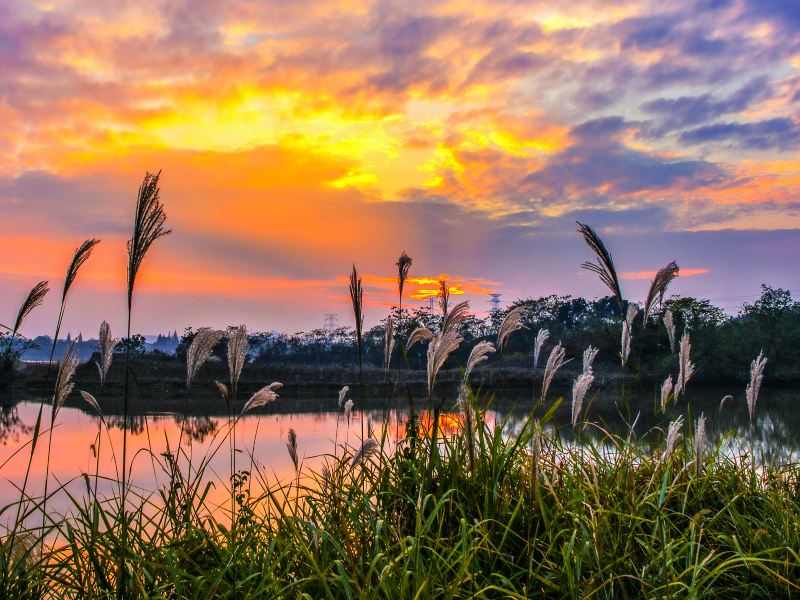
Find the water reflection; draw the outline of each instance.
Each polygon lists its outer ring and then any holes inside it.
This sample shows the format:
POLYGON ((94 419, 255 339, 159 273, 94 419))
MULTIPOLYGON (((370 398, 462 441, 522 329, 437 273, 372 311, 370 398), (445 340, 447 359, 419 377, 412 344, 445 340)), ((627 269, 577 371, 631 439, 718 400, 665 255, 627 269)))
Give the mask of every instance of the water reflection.
MULTIPOLYGON (((639 400, 637 410, 598 396, 588 408, 588 418, 613 434, 628 435, 634 422, 633 437, 645 443, 654 439, 659 445, 670 420, 684 414, 686 434, 700 413, 706 415, 709 437, 712 443, 727 435, 723 451, 748 451, 764 462, 777 463, 800 460, 800 414, 796 409, 799 394, 785 390, 763 390, 755 422, 751 424, 743 397, 736 398, 719 411, 719 400, 724 394, 717 390, 695 391, 687 404, 671 405, 665 414, 653 414, 652 402, 639 400)), ((133 456, 130 479, 137 493, 154 496, 167 485, 169 466, 162 455, 166 451, 175 451, 180 437, 186 454, 178 465, 187 470, 190 456, 194 469, 203 459, 207 460, 206 478, 214 483, 209 500, 222 506, 229 497, 230 453, 228 446, 229 421, 226 415, 191 415, 184 420, 181 415, 163 413, 130 417, 129 456, 133 456)), ((356 412, 348 423, 341 414, 330 411, 248 415, 236 424, 236 468, 262 471, 261 481, 288 481, 296 475, 285 444, 289 427, 297 432, 299 454, 305 469, 319 469, 335 447, 359 445, 362 421, 356 412)), ((68 510, 67 494, 85 498, 84 473, 94 481, 95 471, 99 472, 98 493, 100 497, 116 494, 119 475, 116 459, 122 448, 122 417, 112 415, 105 418, 106 428, 98 441, 99 418, 76 408, 63 407, 59 413, 51 460, 51 485, 54 480, 64 487, 48 506, 61 513, 68 510)), ((29 442, 39 405, 32 401, 0 409, 0 459, 3 481, 0 485, 0 507, 16 501, 30 451, 22 446, 29 442)), ((499 396, 487 418, 505 423, 512 431, 522 425, 531 408, 531 401, 499 396)), ((384 422, 390 443, 404 433, 405 410, 380 408, 363 415, 379 437, 384 422)), ((33 463, 28 487, 32 496, 42 493, 46 452, 39 447, 33 463)), ((572 436, 567 402, 556 413, 554 424, 565 438, 572 436)), ((441 432, 458 431, 460 418, 443 413, 441 432)), ((422 412, 419 423, 422 433, 430 428, 430 415, 422 412)), ((585 427, 583 435, 601 436, 600 427, 585 427)))

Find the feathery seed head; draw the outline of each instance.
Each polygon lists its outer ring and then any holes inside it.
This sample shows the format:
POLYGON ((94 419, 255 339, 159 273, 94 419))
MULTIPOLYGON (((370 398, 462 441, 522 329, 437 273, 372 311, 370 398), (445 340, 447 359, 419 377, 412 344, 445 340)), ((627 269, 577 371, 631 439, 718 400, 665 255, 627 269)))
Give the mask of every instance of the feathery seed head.
POLYGON ((363 462, 378 451, 379 445, 375 439, 370 437, 365 440, 358 451, 353 457, 351 464, 351 469, 363 462))
POLYGON ((675 386, 675 395, 676 400, 680 394, 685 394, 686 390, 686 385, 695 372, 695 365, 691 361, 690 357, 691 351, 691 344, 688 332, 684 332, 680 341, 679 348, 679 372, 678 379, 675 386))
POLYGON ((74 386, 72 380, 79 363, 77 356, 76 340, 73 340, 69 346, 61 359, 55 385, 55 389, 52 401, 52 418, 55 419, 57 413, 64 401, 70 394, 74 386))
POLYGON ((363 313, 363 291, 361 278, 358 273, 354 263, 350 278, 350 294, 354 312, 356 335, 356 340, 360 351, 362 343, 363 313))
POLYGON ((543 379, 541 401, 544 402, 549 387, 556 373, 565 363, 565 350, 559 341, 551 351, 546 364, 543 379))
POLYGON ((338 399, 338 406, 339 410, 342 410, 346 395, 349 391, 349 386, 345 385, 346 386, 343 386, 339 392, 338 399))
POLYGON ((645 327, 656 303, 661 304, 664 295, 668 286, 672 280, 678 277, 679 273, 679 268, 676 262, 672 261, 657 272, 651 284, 645 301, 643 321, 645 327))
POLYGON ((32 288, 19 310, 12 333, 12 335, 16 335, 25 319, 36 307, 40 306, 49 290, 49 286, 48 281, 41 281, 32 288))
POLYGON ((344 407, 344 411, 346 419, 348 423, 349 424, 352 414, 354 403, 352 399, 349 399, 345 402, 344 407))
POLYGON ((621 346, 621 350, 620 355, 623 367, 627 362, 630 354, 632 337, 631 330, 631 326, 628 320, 625 320, 622 325, 621 346))
POLYGON ((664 410, 669 400, 672 393, 673 387, 673 380, 671 374, 662 382, 660 397, 662 410, 664 410))
POLYGON ((431 340, 433 337, 433 333, 428 329, 424 327, 417 327, 409 336, 406 346, 406 352, 409 352, 413 345, 420 341, 427 340, 431 340))
POLYGON ((213 349, 223 336, 223 332, 209 328, 203 327, 197 331, 187 351, 187 376, 186 385, 188 391, 195 376, 202 366, 208 359, 213 349))
POLYGON ((228 345, 227 356, 231 388, 232 391, 235 395, 242 369, 245 363, 249 349, 249 345, 247 339, 247 331, 246 326, 242 324, 231 331, 228 335, 228 345))
POLYGON ((497 344, 502 353, 505 349, 509 336, 514 332, 527 327, 522 322, 526 312, 525 307, 519 306, 507 312, 500 326, 497 339, 497 344))
POLYGON ((707 443, 706 424, 706 419, 701 412, 701 416, 697 420, 695 430, 695 437, 694 441, 696 460, 696 466, 698 475, 702 473, 703 458, 706 448, 707 443))
POLYGON ((133 234, 127 245, 128 253, 128 280, 127 287, 128 305, 129 311, 132 305, 132 299, 136 276, 147 252, 153 243, 158 239, 172 232, 165 228, 166 216, 163 206, 159 199, 159 191, 158 183, 160 175, 160 170, 157 174, 146 173, 138 193, 133 234))
POLYGON ((86 391, 80 390, 80 394, 83 399, 98 415, 102 416, 102 411, 96 399, 93 395, 86 391))
POLYGON ((666 439, 665 450, 661 458, 662 462, 667 460, 672 455, 676 443, 680 435, 680 431, 683 424, 683 417, 680 416, 670 423, 668 429, 666 439))
POLYGON ((454 306, 445 316, 442 323, 441 331, 457 330, 459 325, 465 320, 469 313, 469 301, 462 301, 454 306))
POLYGON ((62 305, 64 302, 69 290, 77 275, 80 268, 89 258, 95 246, 100 243, 100 239, 88 239, 83 242, 76 250, 72 260, 67 270, 62 295, 62 305))
POLYGON ((297 438, 295 430, 292 428, 290 428, 288 433, 287 440, 286 444, 289 455, 294 465, 295 472, 299 474, 299 461, 297 451, 297 438))
POLYGON ((94 363, 98 366, 101 388, 104 384, 113 359, 114 349, 120 341, 112 337, 109 324, 104 320, 100 327, 98 341, 99 339, 100 363, 94 363))
POLYGON ((441 331, 434 336, 429 345, 427 355, 427 379, 429 396, 433 396, 433 390, 438 373, 451 353, 457 349, 464 339, 453 329, 447 329, 441 331))
POLYGON ((763 349, 759 354, 757 358, 752 361, 750 373, 750 380, 746 389, 746 399, 751 423, 754 421, 755 409, 763 377, 763 374, 767 359, 763 354, 763 349))
POLYGON ((600 350, 589 345, 583 354, 582 371, 584 373, 590 372, 592 369, 593 362, 597 355, 600 350))
POLYGON ((448 312, 448 306, 450 295, 450 290, 446 280, 443 276, 439 281, 440 288, 438 293, 438 297, 439 305, 442 311, 443 317, 446 317, 448 312))
POLYGON ((674 316, 671 310, 666 310, 662 318, 665 328, 667 332, 670 344, 671 353, 675 353, 676 327, 674 321, 674 316))
POLYGON ((549 331, 545 329, 539 329, 536 336, 534 346, 534 356, 533 367, 535 370, 538 366, 538 362, 541 351, 543 345, 549 337, 549 331))
POLYGON ((400 256, 396 265, 398 268, 398 282, 399 296, 402 302, 404 286, 406 280, 412 263, 412 258, 410 257, 403 251, 400 256))
POLYGON ((581 267, 597 274, 601 281, 611 292, 615 297, 621 310, 623 306, 623 299, 619 282, 612 258, 601 239, 597 234, 590 226, 577 222, 578 226, 578 230, 583 236, 586 243, 594 253, 597 261, 596 263, 584 262, 581 267))
POLYGON ((262 388, 253 394, 250 399, 246 402, 241 411, 239 416, 241 416, 253 409, 267 404, 276 400, 279 396, 274 390, 282 386, 282 384, 276 382, 262 388))
POLYGON ((573 384, 572 395, 572 424, 573 428, 576 426, 582 409, 582 405, 589 388, 594 380, 594 376, 590 368, 589 370, 584 372, 576 378, 573 384))
POLYGON ((470 353, 465 370, 464 376, 464 380, 467 381, 473 369, 479 364, 487 360, 489 354, 495 352, 495 349, 491 342, 485 341, 481 341, 473 347, 470 353))

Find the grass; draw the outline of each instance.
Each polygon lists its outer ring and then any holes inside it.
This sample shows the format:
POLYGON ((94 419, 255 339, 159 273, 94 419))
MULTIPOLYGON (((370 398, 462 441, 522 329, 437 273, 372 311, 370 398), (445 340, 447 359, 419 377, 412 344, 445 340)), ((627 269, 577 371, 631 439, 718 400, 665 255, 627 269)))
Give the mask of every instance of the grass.
POLYGON ((540 424, 549 420, 532 415, 518 433, 511 436, 503 423, 487 423, 484 406, 469 392, 475 417, 473 470, 467 467, 468 440, 461 425, 444 435, 436 418, 425 435, 413 430, 395 449, 385 434, 377 452, 352 465, 355 449, 340 447, 327 458, 324 473, 307 472, 289 483, 270 482, 269 476, 251 463, 251 471, 239 471, 231 481, 236 505, 234 527, 226 525, 231 515, 209 502, 204 460, 191 472, 182 472, 168 453, 159 463, 167 475, 165 488, 144 496, 128 492, 125 530, 118 521, 120 498, 72 498, 71 516, 49 524, 43 554, 35 555, 40 529, 18 532, 18 548, 3 551, 12 575, 3 582, 5 597, 61 597, 112 598, 117 594, 118 557, 126 543, 127 597, 146 598, 248 597, 324 598, 583 597, 798 597, 800 576, 800 483, 797 465, 756 465, 749 454, 729 455, 716 448, 703 457, 703 469, 697 470, 692 436, 687 431, 668 458, 663 457, 663 444, 643 444, 601 432, 599 438, 576 444, 540 424), (251 498, 249 478, 258 479, 267 491, 251 498))

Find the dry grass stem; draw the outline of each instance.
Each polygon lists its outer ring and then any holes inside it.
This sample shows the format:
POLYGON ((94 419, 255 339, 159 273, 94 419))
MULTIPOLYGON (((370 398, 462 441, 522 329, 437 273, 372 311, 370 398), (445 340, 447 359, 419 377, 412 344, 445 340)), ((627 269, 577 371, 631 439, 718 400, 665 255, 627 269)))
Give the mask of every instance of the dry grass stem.
POLYGON ((385 332, 384 357, 384 372, 388 373, 390 366, 391 358, 395 342, 394 335, 393 320, 390 314, 387 320, 385 332))
POLYGON ((91 394, 83 390, 80 390, 80 394, 83 399, 98 415, 102 415, 102 411, 96 398, 91 394))

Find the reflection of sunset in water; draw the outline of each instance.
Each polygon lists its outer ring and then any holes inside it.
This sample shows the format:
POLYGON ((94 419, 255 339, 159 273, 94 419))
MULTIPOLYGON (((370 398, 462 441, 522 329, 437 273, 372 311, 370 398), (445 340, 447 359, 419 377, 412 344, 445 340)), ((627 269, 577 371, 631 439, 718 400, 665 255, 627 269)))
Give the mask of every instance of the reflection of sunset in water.
MULTIPOLYGON (((354 412, 349 424, 342 414, 326 413, 250 415, 236 423, 236 469, 252 471, 251 494, 257 495, 263 487, 294 480, 294 466, 287 452, 286 441, 290 427, 296 431, 299 460, 305 473, 312 469, 320 470, 326 456, 333 454, 335 442, 341 457, 343 445, 351 449, 359 447, 361 422, 358 413, 354 412)), ((98 419, 79 410, 65 407, 59 412, 53 437, 53 450, 50 462, 50 490, 63 484, 65 490, 79 498, 86 496, 86 485, 83 474, 88 474, 93 487, 96 465, 94 450, 97 446, 98 419)), ((172 415, 151 415, 146 419, 134 416, 128 441, 128 454, 134 457, 130 464, 132 497, 142 494, 156 501, 157 491, 167 485, 166 461, 162 455, 168 448, 175 452, 180 434, 180 418, 172 415)), ((226 507, 229 500, 230 455, 227 418, 217 416, 188 418, 181 449, 191 458, 193 470, 207 458, 205 480, 212 483, 207 505, 226 507)), ((6 505, 18 500, 18 489, 24 477, 28 459, 30 434, 7 437, 5 446, 0 446, 0 461, 4 483, 0 488, 0 504, 6 505)), ((99 447, 100 455, 98 493, 99 498, 112 495, 117 485, 117 468, 122 446, 122 431, 117 417, 107 417, 109 429, 104 428, 99 447)), ((47 449, 39 441, 27 490, 34 496, 42 492, 47 449)), ((34 403, 20 403, 17 408, 18 418, 22 424, 34 424, 38 408, 34 403)), ((365 414, 365 424, 371 421, 374 436, 380 440, 384 411, 372 411, 365 414)), ((404 415, 399 423, 390 415, 387 428, 387 448, 392 446, 398 429, 404 434, 404 415)), ((63 490, 47 506, 62 513, 69 504, 63 490)), ((187 470, 187 461, 183 456, 179 463, 183 471, 187 470)), ((311 483, 310 477, 304 474, 300 482, 311 483)))

